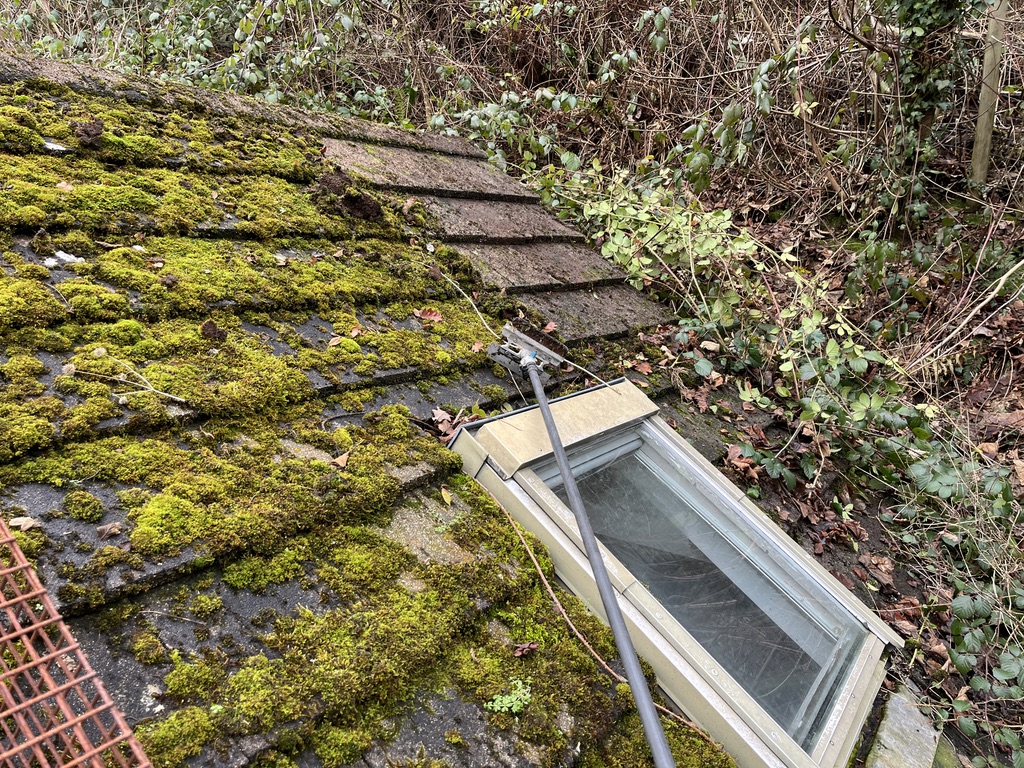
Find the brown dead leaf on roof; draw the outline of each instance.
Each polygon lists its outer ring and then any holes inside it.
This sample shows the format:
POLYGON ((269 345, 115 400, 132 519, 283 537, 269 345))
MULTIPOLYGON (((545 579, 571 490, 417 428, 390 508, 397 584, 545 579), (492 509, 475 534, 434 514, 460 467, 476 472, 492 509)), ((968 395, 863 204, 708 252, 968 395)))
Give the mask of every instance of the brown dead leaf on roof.
POLYGON ((635 368, 638 372, 642 374, 647 375, 651 374, 653 370, 649 362, 644 359, 636 364, 635 368))
POLYGON ((808 520, 813 525, 817 525, 821 519, 821 514, 805 501, 797 498, 796 502, 801 514, 801 517, 808 520))
POLYGON ((70 126, 74 135, 78 140, 82 147, 93 148, 100 148, 101 136, 105 126, 103 120, 99 118, 93 118, 89 120, 77 121, 71 121, 70 126))
POLYGON ((357 337, 366 333, 366 328, 358 324, 352 328, 349 335, 353 338, 357 337))
POLYGON ((432 420, 436 429, 438 430, 440 440, 446 443, 450 441, 459 427, 464 424, 476 421, 480 418, 477 414, 468 413, 462 408, 454 417, 449 413, 441 408, 437 408, 432 411, 432 420))
POLYGON ((97 534, 101 540, 106 540, 120 534, 122 530, 122 523, 118 521, 109 524, 98 526, 96 529, 97 534))
POLYGON ((66 192, 70 192, 74 190, 74 185, 68 182, 64 181, 60 181, 55 185, 57 189, 66 192))
POLYGON ((477 353, 483 350, 485 346, 483 343, 478 341, 472 345, 471 350, 473 353, 477 353))
POLYGON ((218 327, 212 319, 209 319, 200 325, 199 329, 202 336, 208 339, 222 342, 226 340, 228 335, 227 331, 218 327))
POLYGON ((852 591, 855 587, 855 582, 846 575, 834 570, 829 570, 830 574, 834 577, 848 589, 852 591))
POLYGON ((443 321, 443 316, 437 309, 430 307, 425 307, 425 308, 413 310, 413 315, 420 319, 425 324, 434 323, 443 321))
POLYGON ((557 330, 558 326, 554 321, 550 321, 542 329, 544 333, 551 333, 557 330))
POLYGON ((26 516, 20 516, 11 519, 8 523, 9 527, 23 531, 27 531, 41 526, 40 521, 32 517, 26 516))
POLYGON ((328 341, 327 346, 328 348, 336 346, 342 343, 343 339, 339 336, 334 336, 328 341))
POLYGON ((443 500, 446 505, 451 506, 453 498, 451 492, 446 486, 442 485, 440 491, 441 489, 441 495, 443 500))
POLYGON ((681 393, 685 398, 695 403, 700 413, 706 413, 709 409, 709 402, 708 398, 709 390, 709 386, 705 385, 696 390, 683 387, 681 393))
POLYGON ((335 466, 342 469, 346 467, 350 456, 350 451, 346 451, 346 452, 333 459, 330 463, 335 466))

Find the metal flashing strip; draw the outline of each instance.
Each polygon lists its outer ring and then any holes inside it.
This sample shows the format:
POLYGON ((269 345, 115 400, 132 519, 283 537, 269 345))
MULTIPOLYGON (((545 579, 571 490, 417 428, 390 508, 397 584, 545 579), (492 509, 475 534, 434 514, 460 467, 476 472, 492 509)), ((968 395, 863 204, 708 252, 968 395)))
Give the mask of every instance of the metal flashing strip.
POLYGON ((90 665, 88 659, 55 608, 53 602, 5 523, 0 519, 0 720, 0 765, 16 768, 83 766, 90 768, 150 768, 151 764, 131 730, 90 665))

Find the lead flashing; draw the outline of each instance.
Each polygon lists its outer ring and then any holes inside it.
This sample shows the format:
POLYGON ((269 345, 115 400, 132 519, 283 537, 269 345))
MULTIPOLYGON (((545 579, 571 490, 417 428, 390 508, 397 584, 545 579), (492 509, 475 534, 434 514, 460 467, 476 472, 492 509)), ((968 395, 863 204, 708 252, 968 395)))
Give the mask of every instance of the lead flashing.
MULTIPOLYGON (((641 390, 626 379, 610 386, 587 391, 585 398, 576 397, 553 401, 551 408, 561 439, 566 448, 613 429, 630 425, 657 414, 659 409, 641 390)), ((474 432, 475 439, 490 457, 490 461, 504 478, 510 478, 521 466, 553 454, 552 448, 540 411, 536 408, 488 422, 474 432)))

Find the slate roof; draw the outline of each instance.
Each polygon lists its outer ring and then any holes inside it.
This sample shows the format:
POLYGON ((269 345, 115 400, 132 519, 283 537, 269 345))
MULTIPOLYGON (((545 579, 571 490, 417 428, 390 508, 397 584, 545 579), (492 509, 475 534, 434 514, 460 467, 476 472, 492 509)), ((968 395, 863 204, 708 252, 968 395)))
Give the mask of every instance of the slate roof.
MULTIPOLYGON (((475 298, 493 328, 518 313, 555 324, 579 357, 600 366, 601 341, 666 319, 665 310, 634 292, 573 230, 541 208, 531 192, 487 164, 481 152, 463 142, 54 63, 0 55, 0 515, 21 519, 16 535, 156 766, 641 765, 645 759, 627 694, 611 685, 555 612, 508 521, 481 490, 458 474, 459 460, 426 430, 433 408, 495 408, 517 392, 483 351, 492 338, 453 281, 475 298), (516 657, 515 645, 530 642, 539 650, 516 657)), ((670 737, 684 764, 725 764, 726 758, 683 729, 671 728, 670 737)), ((615 656, 609 633, 572 598, 562 595, 567 608, 601 654, 615 656)))

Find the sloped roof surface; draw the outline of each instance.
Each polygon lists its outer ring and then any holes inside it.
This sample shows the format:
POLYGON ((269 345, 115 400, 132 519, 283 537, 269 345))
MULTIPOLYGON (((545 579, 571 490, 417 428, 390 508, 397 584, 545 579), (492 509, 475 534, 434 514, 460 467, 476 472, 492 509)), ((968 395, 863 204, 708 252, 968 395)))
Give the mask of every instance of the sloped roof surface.
MULTIPOLYGON (((490 167, 478 151, 460 142, 92 71, 0 56, 0 514, 21 520, 17 537, 156 765, 425 765, 642 764, 636 726, 620 695, 558 617, 508 522, 485 494, 456 473, 461 462, 421 428, 435 407, 496 407, 515 390, 485 356, 490 334, 453 282, 475 297, 493 328, 511 311, 555 322, 570 343, 619 334, 664 317, 517 183, 490 167), (515 645, 530 642, 539 650, 516 657, 515 645)), ((603 654, 614 656, 607 632, 565 595, 568 610, 603 654)), ((722 758, 682 730, 672 730, 673 743, 701 764, 722 758)))

